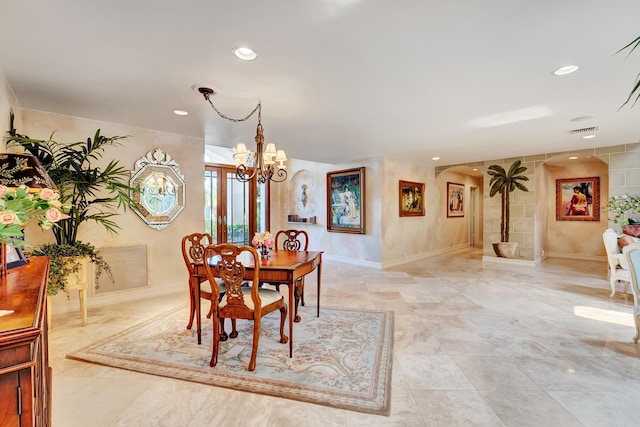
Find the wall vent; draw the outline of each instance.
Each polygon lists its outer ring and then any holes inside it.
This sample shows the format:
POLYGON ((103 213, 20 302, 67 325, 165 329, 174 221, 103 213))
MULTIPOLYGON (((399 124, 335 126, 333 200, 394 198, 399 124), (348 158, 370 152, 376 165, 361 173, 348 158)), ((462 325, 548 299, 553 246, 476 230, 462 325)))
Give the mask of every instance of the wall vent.
POLYGON ((595 127, 590 127, 575 129, 569 131, 570 134, 574 134, 589 133, 599 130, 597 126, 593 126, 595 127))
POLYGON ((114 279, 113 283, 107 274, 103 274, 98 281, 98 287, 95 291, 96 294, 102 294, 114 291, 128 290, 143 287, 148 285, 148 249, 147 245, 132 245, 130 246, 122 246, 106 247, 100 248, 100 253, 105 260, 110 265, 114 279))

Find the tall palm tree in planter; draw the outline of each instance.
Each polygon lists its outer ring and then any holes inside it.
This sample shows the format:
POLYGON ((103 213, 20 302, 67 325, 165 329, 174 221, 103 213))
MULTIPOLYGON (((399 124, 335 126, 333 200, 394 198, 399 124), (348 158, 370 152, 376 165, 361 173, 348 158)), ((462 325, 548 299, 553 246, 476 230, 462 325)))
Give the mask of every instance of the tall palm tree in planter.
POLYGON ((48 291, 49 295, 55 295, 61 290, 67 290, 71 274, 82 270, 84 261, 93 263, 96 267, 96 282, 104 270, 111 276, 111 269, 93 245, 78 240, 78 229, 84 223, 93 221, 101 225, 110 233, 117 233, 119 227, 113 218, 133 204, 129 184, 130 172, 116 160, 112 160, 104 167, 98 166, 102 161, 107 148, 121 145, 121 140, 128 138, 124 136, 105 137, 99 130, 85 141, 63 143, 53 140, 53 133, 48 140, 40 140, 17 134, 13 128, 13 116, 12 114, 9 135, 6 139, 8 147, 19 146, 38 158, 59 190, 61 204, 70 207, 67 213, 69 217, 61 221, 52 229, 57 243, 42 245, 36 252, 51 257, 48 291))
POLYGON ((501 243, 493 243, 494 250, 497 256, 502 257, 513 258, 517 244, 509 242, 510 206, 510 193, 518 189, 522 191, 529 192, 528 188, 520 181, 529 181, 528 177, 521 174, 527 170, 527 167, 521 166, 521 160, 514 161, 507 171, 501 166, 496 164, 489 166, 487 173, 491 176, 490 185, 490 197, 494 197, 498 192, 501 196, 501 221, 500 225, 501 239, 501 243))

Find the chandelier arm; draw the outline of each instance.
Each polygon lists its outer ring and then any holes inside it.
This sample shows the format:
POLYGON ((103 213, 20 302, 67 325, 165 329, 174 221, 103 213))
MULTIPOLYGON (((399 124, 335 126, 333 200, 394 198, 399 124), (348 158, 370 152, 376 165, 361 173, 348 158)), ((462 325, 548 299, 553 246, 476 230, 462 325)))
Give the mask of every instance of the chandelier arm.
POLYGON ((270 177, 270 180, 274 182, 281 182, 287 179, 287 173, 286 169, 277 169, 276 173, 274 174, 279 178, 270 177))
POLYGON ((256 175, 258 171, 258 169, 257 168, 253 168, 253 170, 251 174, 247 174, 247 171, 250 169, 244 165, 238 165, 236 168, 236 177, 239 181, 243 182, 247 182, 253 179, 256 175))

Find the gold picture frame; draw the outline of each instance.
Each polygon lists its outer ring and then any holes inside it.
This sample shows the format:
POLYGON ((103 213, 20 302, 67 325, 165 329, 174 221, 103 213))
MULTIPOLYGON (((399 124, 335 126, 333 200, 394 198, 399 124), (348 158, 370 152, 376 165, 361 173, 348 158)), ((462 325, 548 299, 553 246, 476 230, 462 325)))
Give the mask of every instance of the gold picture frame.
POLYGON ((556 179, 556 220, 561 221, 600 221, 600 177, 588 177, 584 178, 556 179))
POLYGON ((464 204, 465 188, 464 184, 455 183, 451 182, 447 182, 447 201, 446 199, 447 207, 447 218, 457 218, 464 217, 464 204))
POLYGON ((365 167, 356 168, 337 171, 327 173, 327 230, 333 232, 365 234, 365 220, 366 216, 365 201, 365 167))
POLYGON ((421 216, 425 215, 424 197, 425 187, 424 183, 406 181, 400 180, 399 183, 399 217, 421 216))

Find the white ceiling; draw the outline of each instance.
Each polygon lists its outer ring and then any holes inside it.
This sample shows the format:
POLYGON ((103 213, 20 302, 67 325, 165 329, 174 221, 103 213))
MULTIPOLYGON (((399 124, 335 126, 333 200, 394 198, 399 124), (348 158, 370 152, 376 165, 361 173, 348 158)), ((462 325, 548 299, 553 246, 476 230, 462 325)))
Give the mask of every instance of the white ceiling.
POLYGON ((267 142, 273 141, 291 157, 335 164, 380 155, 423 157, 441 156, 440 164, 446 164, 622 144, 640 141, 640 106, 620 108, 640 71, 640 50, 629 56, 614 53, 639 35, 639 0, 270 0, 114 0, 97 2, 84 0, 0 1, 0 66, 22 107, 166 131, 201 138, 209 144, 231 147, 242 140, 252 148, 256 119, 239 125, 222 120, 191 87, 195 85, 215 88, 214 104, 229 116, 242 117, 262 99, 262 121, 267 142), (246 62, 233 57, 232 49, 245 45, 257 50, 258 59, 246 62), (571 129, 598 126, 597 138, 588 140, 569 133, 571 129), (579 72, 555 78, 551 71, 566 64, 579 64, 579 72), (176 108, 191 112, 182 118, 171 113, 176 108), (577 116, 594 116, 589 120, 570 122, 577 116))

